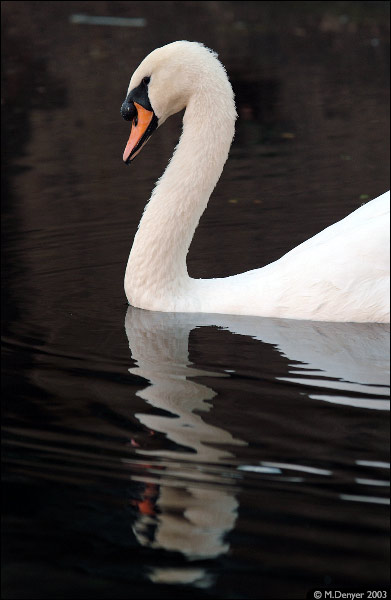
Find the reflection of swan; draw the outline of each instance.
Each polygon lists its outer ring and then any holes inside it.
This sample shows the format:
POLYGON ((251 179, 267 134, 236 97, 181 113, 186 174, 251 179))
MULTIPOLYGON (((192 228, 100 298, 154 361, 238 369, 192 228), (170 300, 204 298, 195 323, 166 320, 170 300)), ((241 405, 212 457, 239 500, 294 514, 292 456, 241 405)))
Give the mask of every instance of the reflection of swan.
MULTIPOLYGON (((335 324, 241 316, 151 312, 128 307, 125 324, 132 356, 136 364, 129 372, 149 380, 149 385, 137 393, 156 409, 164 410, 163 414, 136 414, 139 421, 149 429, 162 433, 179 446, 171 450, 134 449, 137 455, 144 457, 145 475, 136 474, 131 477, 145 485, 141 500, 134 502, 140 509, 133 529, 140 545, 180 552, 189 560, 216 558, 229 550, 225 535, 234 528, 238 510, 237 490, 238 472, 281 473, 280 468, 331 476, 331 471, 307 466, 263 461, 256 465, 241 464, 236 472, 232 467, 238 459, 239 448, 247 444, 223 429, 206 423, 199 414, 211 409, 209 402, 216 394, 205 385, 188 379, 204 375, 226 376, 197 369, 189 362, 188 349, 189 334, 195 327, 217 326, 237 334, 252 337, 273 345, 292 362, 292 381, 312 387, 322 382, 323 387, 343 390, 350 404, 370 408, 386 408, 386 402, 381 396, 387 383, 388 326, 379 324, 335 324)), ((174 567, 155 567, 148 575, 155 582, 208 584, 208 574, 203 566, 185 565, 174 567)), ((341 403, 340 397, 334 397, 330 394, 322 399, 341 403)))
POLYGON ((145 210, 130 254, 125 277, 125 291, 131 305, 147 309, 169 312, 195 312, 282 317, 328 321, 389 322, 389 259, 387 253, 389 234, 387 215, 389 211, 389 194, 384 194, 297 247, 277 261, 262 268, 225 278, 197 280, 188 277, 186 265, 186 256, 200 217, 219 178, 232 141, 236 114, 233 93, 225 71, 215 54, 199 44, 181 41, 159 48, 147 56, 132 76, 127 97, 121 109, 124 118, 132 121, 131 134, 124 153, 124 161, 128 163, 136 156, 155 129, 171 115, 185 108, 183 133, 170 164, 159 181, 145 210))

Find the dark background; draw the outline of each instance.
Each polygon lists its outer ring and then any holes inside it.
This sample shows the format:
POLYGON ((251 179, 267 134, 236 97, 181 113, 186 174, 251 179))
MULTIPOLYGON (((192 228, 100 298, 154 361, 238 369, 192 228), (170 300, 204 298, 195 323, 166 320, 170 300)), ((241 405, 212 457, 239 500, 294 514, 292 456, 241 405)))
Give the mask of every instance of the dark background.
MULTIPOLYGON (((202 42, 218 52, 235 90, 239 118, 230 157, 195 236, 188 258, 189 274, 195 277, 225 276, 264 265, 389 188, 389 2, 2 2, 3 60, 2 134, 3 146, 3 418, 6 464, 6 490, 3 587, 5 598, 212 597, 237 598, 301 598, 313 586, 387 581, 386 505, 341 501, 338 494, 358 494, 355 478, 363 475, 354 460, 361 457, 382 464, 386 459, 386 420, 382 411, 318 406, 300 386, 280 383, 289 374, 289 360, 270 345, 205 326, 190 333, 189 360, 205 371, 235 371, 231 378, 205 378, 217 395, 204 417, 208 424, 222 427, 249 445, 235 455, 239 465, 274 457, 333 471, 333 478, 294 484, 250 478, 237 493, 240 503, 238 522, 228 538, 233 552, 209 565, 210 588, 155 585, 142 578, 150 566, 187 567, 186 559, 139 546, 130 528, 137 517, 134 506, 146 489, 130 440, 155 451, 175 449, 175 444, 162 435, 151 436, 136 415, 155 411, 138 394, 147 384, 144 378, 127 370, 134 365, 123 324, 127 308, 122 279, 134 234, 152 187, 164 169, 180 134, 181 115, 174 116, 159 129, 131 168, 124 167, 121 157, 130 131, 119 112, 132 73, 144 56, 157 47, 180 38, 202 42), (71 17, 78 14, 146 19, 143 27, 79 24, 71 17)), ((363 495, 385 492, 366 488, 363 495)))

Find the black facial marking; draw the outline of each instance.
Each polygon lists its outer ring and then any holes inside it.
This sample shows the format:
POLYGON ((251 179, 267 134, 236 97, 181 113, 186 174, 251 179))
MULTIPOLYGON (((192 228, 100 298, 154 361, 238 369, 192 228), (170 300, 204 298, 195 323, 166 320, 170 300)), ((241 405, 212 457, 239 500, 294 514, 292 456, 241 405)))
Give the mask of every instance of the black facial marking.
POLYGON ((153 111, 152 107, 149 100, 148 93, 148 84, 150 80, 150 77, 144 77, 140 84, 129 93, 121 107, 121 115, 125 120, 132 121, 137 114, 136 109, 134 105, 135 102, 139 104, 144 108, 149 111, 153 111))

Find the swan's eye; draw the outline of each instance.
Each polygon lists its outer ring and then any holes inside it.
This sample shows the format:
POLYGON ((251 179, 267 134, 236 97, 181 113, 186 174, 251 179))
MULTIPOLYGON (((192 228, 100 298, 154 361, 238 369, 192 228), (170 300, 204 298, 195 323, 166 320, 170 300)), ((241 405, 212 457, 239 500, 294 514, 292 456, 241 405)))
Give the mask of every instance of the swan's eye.
POLYGON ((148 84, 150 81, 150 77, 144 77, 142 81, 145 85, 149 85, 148 84))

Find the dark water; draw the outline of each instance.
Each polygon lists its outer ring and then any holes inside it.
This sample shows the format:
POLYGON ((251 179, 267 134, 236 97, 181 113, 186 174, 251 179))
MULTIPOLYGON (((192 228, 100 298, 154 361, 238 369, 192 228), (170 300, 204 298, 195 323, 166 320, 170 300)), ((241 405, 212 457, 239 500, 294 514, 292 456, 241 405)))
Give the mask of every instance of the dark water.
POLYGON ((196 234, 187 262, 194 277, 222 276, 262 266, 388 188, 388 65, 389 33, 386 3, 206 2, 112 2, 3 2, 6 152, 3 203, 4 275, 3 330, 4 352, 3 417, 5 504, 3 526, 3 598, 303 598, 311 587, 353 585, 380 587, 388 582, 388 328, 382 325, 334 324, 212 315, 183 315, 150 313, 128 307, 123 292, 123 275, 132 240, 150 190, 166 164, 180 132, 180 116, 171 119, 156 134, 130 170, 120 161, 129 127, 118 115, 131 72, 148 51, 175 39, 199 40, 218 51, 233 82, 240 116, 229 162, 196 234), (75 14, 147 19, 144 27, 79 24, 70 18, 75 14))

